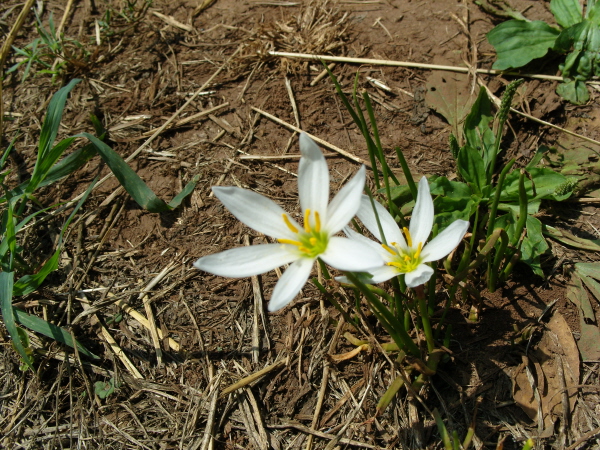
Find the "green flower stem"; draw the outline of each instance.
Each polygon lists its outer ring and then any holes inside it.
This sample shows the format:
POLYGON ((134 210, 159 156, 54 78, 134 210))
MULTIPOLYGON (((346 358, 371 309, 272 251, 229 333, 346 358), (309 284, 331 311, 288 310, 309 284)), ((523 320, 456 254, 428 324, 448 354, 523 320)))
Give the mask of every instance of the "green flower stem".
POLYGON ((396 154, 404 175, 406 179, 412 195, 414 201, 416 201, 417 197, 418 190, 411 173, 405 158, 402 152, 399 147, 395 147, 396 154))
POLYGON ((358 288, 365 297, 369 304, 373 313, 377 316, 381 323, 399 347, 405 349, 414 356, 419 357, 420 355, 419 349, 406 331, 404 326, 366 285, 360 281, 358 276, 351 272, 345 272, 346 277, 358 288))
POLYGON ((511 244, 516 247, 521 237, 521 235, 525 227, 527 218, 527 209, 528 201, 524 182, 525 180, 525 170, 521 169, 519 181, 519 202, 520 208, 518 221, 516 225, 515 232, 511 244))
POLYGON ((429 318, 429 313, 423 284, 414 288, 414 290, 417 296, 423 328, 425 335, 427 343, 428 351, 430 354, 435 348, 435 343, 432 330, 431 325, 429 318))
POLYGON ((514 164, 516 159, 511 159, 506 165, 500 174, 496 188, 494 199, 491 205, 490 209, 488 222, 487 229, 487 236, 488 240, 494 230, 494 226, 497 213, 498 206, 505 177, 506 177, 509 171, 514 164))
POLYGON ((491 293, 495 292, 496 287, 496 283, 500 269, 500 265, 505 256, 508 245, 508 235, 500 233, 500 237, 501 241, 500 246, 497 250, 492 264, 488 266, 488 289, 491 293))

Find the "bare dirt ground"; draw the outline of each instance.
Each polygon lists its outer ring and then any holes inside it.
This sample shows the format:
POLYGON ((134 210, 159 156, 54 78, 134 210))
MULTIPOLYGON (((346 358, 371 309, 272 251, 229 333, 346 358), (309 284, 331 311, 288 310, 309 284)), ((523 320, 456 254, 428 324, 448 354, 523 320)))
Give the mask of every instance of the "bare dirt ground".
MULTIPOLYGON (((391 406, 379 415, 375 406, 398 372, 377 348, 340 362, 334 357, 355 348, 342 336, 347 330, 337 311, 309 284, 285 310, 269 315, 265 307, 278 274, 269 273, 255 279, 226 279, 197 271, 190 265, 201 256, 237 246, 265 242, 265 238, 237 222, 210 192, 213 185, 237 185, 269 196, 289 211, 297 210, 298 134, 260 113, 264 111, 367 161, 365 143, 340 101, 319 63, 269 56, 270 50, 490 68, 495 55, 484 34, 501 21, 467 0, 314 1, 310 2, 217 0, 202 9, 202 1, 154 1, 152 5, 85 1, 43 3, 42 23, 64 19, 63 36, 79 41, 89 53, 85 58, 74 48, 65 70, 53 81, 36 67, 23 83, 19 70, 5 77, 2 102, 5 114, 3 148, 16 137, 8 185, 15 185, 32 171, 41 122, 51 94, 75 76, 83 80, 69 96, 60 136, 93 131, 88 114, 97 114, 108 131, 108 142, 123 158, 146 146, 129 164, 163 200, 172 198, 197 174, 201 180, 184 206, 162 215, 143 211, 111 178, 93 191, 67 236, 60 269, 45 282, 44 289, 18 301, 21 308, 67 328, 102 360, 92 363, 44 338, 36 338, 36 372, 23 372, 5 330, 0 328, 0 444, 5 448, 143 448, 147 449, 270 448, 441 448, 441 440, 430 411, 437 407, 449 428, 462 437, 474 419, 476 448, 520 448, 532 436, 538 448, 599 448, 598 360, 582 361, 575 346, 581 333, 579 312, 564 293, 571 264, 598 259, 595 254, 552 243, 552 253, 543 258, 545 281, 520 266, 508 283, 492 295, 484 290, 478 322, 467 321, 471 302, 456 305, 449 319, 454 329, 447 360, 421 393, 401 391, 391 406), (101 399, 94 392, 95 382, 117 383, 113 394, 101 399), (109 32, 95 26, 112 11, 109 32), (230 386, 256 372, 256 379, 241 386, 230 386), (188 106, 180 107, 215 75, 188 106), (171 127, 154 133, 177 112, 171 127), (80 316, 85 306, 95 307, 95 314, 80 316), (537 379, 538 392, 533 393, 530 380, 537 379), (578 372, 570 382, 564 371, 578 372)), ((359 86, 373 97, 382 142, 391 164, 400 172, 393 148, 401 147, 414 175, 452 175, 456 170, 448 145, 450 125, 427 106, 425 93, 449 73, 420 69, 339 63, 331 68, 349 94, 358 71, 359 86), (391 93, 375 86, 368 77, 390 86, 391 93)), ((531 115, 561 126, 578 117, 573 131, 600 139, 597 91, 587 106, 575 107, 560 101, 552 81, 527 80, 519 102, 531 115)), ((512 115, 504 152, 524 166, 540 143, 554 147, 561 132, 512 115)), ((585 237, 597 237, 596 207, 567 203, 544 209, 543 220, 585 237)), ((111 173, 97 156, 78 172, 39 195, 42 206, 67 201, 84 191, 95 176, 111 173)), ((56 215, 30 228, 25 238, 34 261, 47 258, 66 215, 56 215)), ((357 169, 359 165, 326 149, 335 192, 357 169)), ((547 1, 511 0, 511 5, 531 19, 552 20, 547 1)), ((8 0, 0 6, 0 25, 3 35, 12 27, 23 4, 8 0)), ((386 333, 368 318, 355 333, 362 338, 387 342, 386 333)), ((39 36, 31 13, 14 43, 21 48, 39 36)), ((510 78, 482 75, 478 79, 498 96, 510 78)), ((557 64, 532 68, 538 73, 557 74, 557 64)), ((12 53, 5 67, 18 61, 12 53)))

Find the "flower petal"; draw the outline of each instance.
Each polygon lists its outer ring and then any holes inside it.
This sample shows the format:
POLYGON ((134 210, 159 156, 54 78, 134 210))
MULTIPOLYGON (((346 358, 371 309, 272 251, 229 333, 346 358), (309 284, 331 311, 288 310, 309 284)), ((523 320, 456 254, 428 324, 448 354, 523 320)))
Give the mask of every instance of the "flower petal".
POLYGON ((280 238, 295 239, 296 235, 287 226, 282 217, 285 213, 292 225, 301 230, 301 228, 292 217, 288 215, 285 211, 270 199, 252 191, 236 187, 222 187, 216 186, 212 188, 214 193, 230 212, 239 220, 251 228, 271 237, 280 238))
POLYGON ((326 230, 331 234, 335 234, 348 224, 356 214, 360 206, 362 193, 364 188, 366 168, 363 165, 352 179, 338 192, 329 205, 327 211, 326 230))
MULTIPOLYGON (((382 229, 388 244, 395 242, 403 249, 407 247, 406 242, 398 225, 384 206, 373 200, 382 229)), ((362 221, 366 228, 381 242, 384 240, 381 238, 375 214, 369 197, 364 194, 361 198, 361 204, 357 214, 358 218, 362 221)))
POLYGON ((315 142, 304 133, 300 133, 300 149, 302 156, 300 160, 298 174, 298 185, 300 204, 303 212, 309 209, 312 211, 318 211, 324 220, 326 215, 329 198, 329 175, 326 161, 320 149, 315 142))
POLYGON ((225 277, 238 278, 256 275, 267 272, 275 268, 299 259, 296 247, 292 245, 284 244, 264 244, 235 248, 218 253, 202 257, 193 264, 198 269, 217 275, 225 277))
POLYGON ((456 220, 441 232, 424 247, 421 254, 421 258, 423 262, 437 261, 438 260, 445 257, 457 247, 466 233, 470 222, 462 220, 456 220))
POLYGON ((325 263, 339 270, 346 271, 367 271, 382 266, 384 262, 383 258, 374 250, 369 246, 361 242, 341 237, 334 236, 329 239, 326 251, 319 256, 325 263))
POLYGON ((349 227, 345 227, 343 230, 346 235, 349 239, 355 240, 364 244, 370 247, 376 252, 381 255, 384 261, 390 261, 392 256, 388 251, 383 248, 380 244, 372 240, 353 230, 349 227))
POLYGON ((306 258, 300 258, 291 265, 283 274, 277 283, 274 289, 270 300, 268 306, 270 312, 276 311, 284 307, 292 301, 305 284, 309 276, 314 263, 314 259, 306 258))
POLYGON ((430 192, 429 185, 427 180, 424 176, 419 182, 418 193, 416 203, 412 213, 409 230, 413 242, 413 248, 417 247, 419 243, 425 243, 431 232, 434 218, 434 210, 433 201, 430 192))
POLYGON ((434 272, 432 268, 425 264, 420 264, 412 271, 405 274, 405 280, 407 287, 413 288, 422 285, 428 281, 433 273, 434 272))

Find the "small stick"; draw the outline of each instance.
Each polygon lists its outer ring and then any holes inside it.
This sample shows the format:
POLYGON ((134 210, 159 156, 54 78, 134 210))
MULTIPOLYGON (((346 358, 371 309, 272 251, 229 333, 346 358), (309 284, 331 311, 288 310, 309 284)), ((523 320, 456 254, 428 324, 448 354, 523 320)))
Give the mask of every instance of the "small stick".
MULTIPOLYGON (((300 154, 275 155, 251 155, 245 154, 239 157, 240 160, 295 160, 300 159, 302 155, 300 154)), ((335 157, 340 156, 336 153, 327 153, 322 156, 327 157, 335 157)))
POLYGON ((220 397, 223 397, 261 378, 265 375, 273 370, 285 365, 289 362, 287 357, 254 373, 242 379, 226 388, 221 392, 220 397))
MULTIPOLYGON (((263 303, 263 299, 259 281, 257 275, 251 277, 254 301, 253 304, 253 316, 252 339, 252 346, 251 350, 252 356, 252 362, 258 365, 260 353, 260 343, 259 316, 263 303)), ((244 245, 250 246, 250 242, 247 233, 244 237, 244 245)))
MULTIPOLYGON (((289 96, 292 109, 296 124, 297 128, 302 128, 301 125, 297 106, 292 88, 290 79, 286 75, 285 80, 285 85, 289 96)), ((297 133, 295 131, 290 137, 286 146, 283 153, 287 153, 292 144, 292 142, 295 137, 297 133)))
MULTIPOLYGON (((339 57, 326 55, 319 55, 300 53, 269 51, 269 55, 293 58, 306 59, 318 61, 329 61, 362 64, 381 65, 388 66, 414 68, 451 71, 454 72, 469 73, 470 69, 466 67, 440 65, 399 61, 362 58, 339 57)), ((521 74, 513 72, 508 72, 492 69, 476 69, 477 73, 492 75, 510 75, 538 79, 556 81, 563 81, 563 77, 537 74, 521 74)))
MULTIPOLYGON (((313 87, 328 74, 328 71, 324 69, 322 72, 321 72, 311 81, 310 86, 313 87)), ((334 63, 329 63, 328 68, 331 72, 336 65, 335 61, 334 63)))
POLYGON ((153 311, 147 293, 155 286, 168 274, 175 264, 176 263, 170 262, 155 278, 151 280, 138 297, 138 299, 142 299, 148 321, 150 334, 157 357, 157 362, 158 366, 162 366, 162 350, 160 347, 160 341, 153 311))
POLYGON ((167 24, 181 29, 185 31, 190 32, 193 30, 193 26, 186 25, 176 20, 171 16, 167 16, 157 11, 151 11, 155 16, 161 19, 167 23, 167 24))
MULTIPOLYGON (((326 141, 308 133, 305 133, 310 137, 316 142, 354 161, 367 167, 372 169, 370 163, 326 141)), ((298 132, 302 132, 302 130, 270 114, 255 107, 251 107, 251 109, 280 124, 294 131, 298 132)))
POLYGON ((60 35, 65 24, 68 16, 70 12, 74 1, 72 0, 68 0, 67 4, 64 11, 61 21, 59 25, 56 30, 56 39, 60 39, 60 35))

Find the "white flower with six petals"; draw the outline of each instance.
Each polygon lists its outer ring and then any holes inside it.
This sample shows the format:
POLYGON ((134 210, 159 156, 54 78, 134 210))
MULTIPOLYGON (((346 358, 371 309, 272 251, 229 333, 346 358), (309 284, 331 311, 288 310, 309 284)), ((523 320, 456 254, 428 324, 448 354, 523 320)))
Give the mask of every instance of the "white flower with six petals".
MULTIPOLYGON (((446 256, 457 247, 468 229, 469 221, 457 220, 452 223, 427 244, 425 243, 431 232, 434 220, 434 208, 427 179, 423 177, 419 183, 417 199, 413 210, 409 228, 400 229, 392 216, 382 205, 373 200, 377 213, 386 244, 379 244, 347 227, 344 230, 348 237, 369 246, 380 254, 386 264, 374 270, 367 271, 373 277, 366 282, 376 284, 386 281, 400 274, 405 274, 405 282, 408 287, 416 287, 427 282, 433 273, 433 269, 426 263, 438 260, 446 256)), ((364 225, 380 242, 384 242, 381 236, 371 201, 368 196, 363 195, 357 215, 364 225)), ((338 277, 341 282, 348 282, 344 277, 338 277)))
POLYGON ((257 245, 232 249, 198 259, 194 264, 196 268, 220 276, 237 278, 256 275, 267 272, 285 264, 291 263, 275 286, 268 307, 271 312, 282 308, 292 301, 307 281, 315 261, 319 258, 332 267, 343 271, 362 272, 377 268, 383 264, 383 259, 371 246, 360 241, 334 235, 343 229, 356 214, 360 206, 365 180, 365 166, 361 167, 357 173, 338 193, 329 204, 329 174, 326 162, 320 148, 303 132, 300 136, 300 150, 302 155, 299 165, 298 180, 299 198, 304 220, 302 227, 287 213, 271 200, 255 192, 235 187, 213 187, 213 192, 233 215, 252 229, 276 239, 277 243, 257 245))

